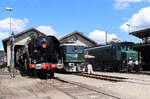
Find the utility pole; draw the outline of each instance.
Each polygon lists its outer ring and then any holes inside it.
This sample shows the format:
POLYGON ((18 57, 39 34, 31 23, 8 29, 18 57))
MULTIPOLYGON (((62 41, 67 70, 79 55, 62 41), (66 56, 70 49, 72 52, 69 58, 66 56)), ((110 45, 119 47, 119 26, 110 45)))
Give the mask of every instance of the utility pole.
POLYGON ((12 31, 11 20, 12 14, 11 13, 13 9, 14 8, 6 8, 4 9, 10 12, 10 35, 11 33, 10 39, 10 43, 11 53, 10 66, 10 77, 13 78, 15 77, 14 72, 14 33, 12 31))
POLYGON ((128 27, 128 35, 130 32, 130 27, 131 25, 130 24, 126 24, 128 27))
POLYGON ((11 51, 11 55, 10 68, 10 77, 13 78, 15 77, 14 72, 14 34, 13 31, 10 37, 10 41, 11 51))
POLYGON ((107 46, 107 30, 105 33, 105 43, 107 46))
MULTIPOLYGON (((128 26, 128 36, 130 32, 130 27, 131 25, 127 23, 126 25, 128 26)), ((129 37, 128 40, 129 42, 129 37)))

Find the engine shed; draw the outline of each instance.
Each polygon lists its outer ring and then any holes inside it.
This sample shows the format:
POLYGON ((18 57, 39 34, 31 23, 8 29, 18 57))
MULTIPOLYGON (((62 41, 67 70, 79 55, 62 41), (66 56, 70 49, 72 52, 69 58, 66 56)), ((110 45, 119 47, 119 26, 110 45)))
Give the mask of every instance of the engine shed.
POLYGON ((146 28, 148 29, 145 29, 129 33, 129 34, 137 37, 142 40, 142 42, 135 44, 134 48, 137 52, 138 50, 139 55, 139 59, 141 62, 142 63, 141 66, 143 70, 150 70, 150 28, 146 28))
POLYGON ((60 43, 62 44, 73 43, 71 44, 81 45, 85 47, 86 48, 87 47, 91 47, 99 45, 94 41, 86 36, 82 33, 78 31, 74 31, 74 32, 68 34, 60 38, 59 39, 60 43))
POLYGON ((150 42, 150 28, 146 28, 148 29, 142 29, 144 30, 135 31, 128 34, 135 36, 136 37, 137 37, 142 40, 142 43, 146 43, 150 42))
MULTIPOLYGON (((29 37, 31 34, 35 36, 36 38, 36 36, 45 35, 45 34, 41 32, 34 28, 30 28, 28 29, 23 31, 15 35, 14 36, 14 58, 15 56, 16 51, 19 47, 20 48, 26 44, 29 38, 29 37)), ((7 38, 2 40, 5 53, 6 53, 7 59, 7 66, 10 66, 11 60, 11 47, 10 43, 11 45, 10 41, 10 37, 7 38)))

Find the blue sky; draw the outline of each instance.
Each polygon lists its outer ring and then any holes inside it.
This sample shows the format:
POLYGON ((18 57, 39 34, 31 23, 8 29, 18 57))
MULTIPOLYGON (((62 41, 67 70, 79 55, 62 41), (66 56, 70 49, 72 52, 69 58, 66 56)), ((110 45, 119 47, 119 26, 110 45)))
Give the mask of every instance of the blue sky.
MULTIPOLYGON (((150 0, 0 0, 0 41, 5 38, 9 36, 9 12, 4 9, 7 7, 11 7, 13 8, 12 15, 13 16, 12 23, 13 30, 15 34, 20 32, 31 27, 34 27, 47 34, 55 35, 58 38, 74 31, 77 30, 81 32, 85 35, 99 43, 103 43, 104 41, 104 31, 108 31, 108 39, 110 40, 113 38, 117 38, 121 40, 138 42, 139 40, 135 37, 128 35, 127 31, 134 31, 143 28, 150 26, 150 15, 148 11, 150 12, 150 0), (129 30, 129 28, 124 24, 127 24, 127 23, 131 25, 129 30)), ((0 49, 2 49, 2 43, 0 43, 0 49)))

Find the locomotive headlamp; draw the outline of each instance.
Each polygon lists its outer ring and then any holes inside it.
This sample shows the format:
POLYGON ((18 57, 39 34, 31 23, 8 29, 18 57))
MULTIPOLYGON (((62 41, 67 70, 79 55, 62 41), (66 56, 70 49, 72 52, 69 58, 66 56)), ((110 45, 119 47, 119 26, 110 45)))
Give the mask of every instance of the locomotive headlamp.
POLYGON ((34 65, 36 62, 36 60, 33 60, 34 65))
POLYGON ((135 64, 138 65, 138 61, 136 59, 135 64))
POLYGON ((44 42, 42 45, 43 48, 47 48, 47 46, 44 42))

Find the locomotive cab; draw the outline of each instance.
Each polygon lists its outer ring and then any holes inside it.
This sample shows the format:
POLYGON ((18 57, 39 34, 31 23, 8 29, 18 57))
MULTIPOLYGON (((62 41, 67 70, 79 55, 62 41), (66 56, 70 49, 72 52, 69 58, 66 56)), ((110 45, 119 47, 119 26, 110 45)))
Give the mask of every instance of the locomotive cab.
POLYGON ((83 46, 74 44, 64 44, 62 45, 61 46, 61 50, 63 55, 64 69, 65 71, 70 72, 82 72, 83 66, 84 61, 85 63, 84 55, 84 51, 83 46))
POLYGON ((123 66, 123 71, 126 70, 124 71, 129 71, 129 72, 133 70, 138 71, 139 69, 138 54, 138 52, 134 50, 133 51, 133 46, 131 45, 121 45, 117 47, 119 48, 118 49, 120 52, 121 56, 120 60, 121 60, 123 64, 122 68, 123 66))

